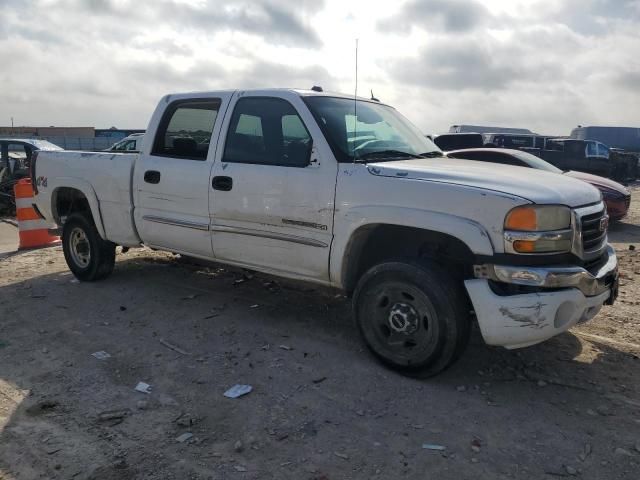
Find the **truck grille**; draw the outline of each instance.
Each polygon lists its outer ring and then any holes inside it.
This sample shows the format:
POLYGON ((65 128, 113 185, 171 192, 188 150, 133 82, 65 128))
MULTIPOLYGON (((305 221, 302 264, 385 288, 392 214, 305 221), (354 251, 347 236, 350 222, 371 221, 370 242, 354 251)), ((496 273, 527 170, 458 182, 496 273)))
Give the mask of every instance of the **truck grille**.
POLYGON ((606 245, 608 219, 606 210, 603 205, 598 211, 580 216, 580 226, 582 245, 583 258, 591 258, 596 254, 600 254, 603 249, 606 245))

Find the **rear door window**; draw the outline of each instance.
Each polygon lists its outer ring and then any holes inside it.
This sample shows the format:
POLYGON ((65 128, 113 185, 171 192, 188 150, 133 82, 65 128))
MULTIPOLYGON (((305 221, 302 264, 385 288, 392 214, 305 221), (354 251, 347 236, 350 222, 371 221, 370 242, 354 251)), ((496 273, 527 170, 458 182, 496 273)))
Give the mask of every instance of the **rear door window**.
POLYGON ((160 122, 154 143, 152 155, 191 160, 206 160, 212 133, 221 103, 220 99, 190 99, 183 101, 176 101, 167 108, 160 122))

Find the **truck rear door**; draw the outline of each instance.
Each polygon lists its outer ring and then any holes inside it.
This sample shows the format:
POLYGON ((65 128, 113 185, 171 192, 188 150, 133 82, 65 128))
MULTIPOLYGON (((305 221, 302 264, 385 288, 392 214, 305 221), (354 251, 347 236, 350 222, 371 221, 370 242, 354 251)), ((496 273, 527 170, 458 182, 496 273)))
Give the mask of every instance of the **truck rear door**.
POLYGON ((329 278, 329 253, 332 236, 336 177, 338 166, 323 135, 302 99, 291 92, 282 92, 280 96, 267 92, 240 94, 233 101, 225 118, 223 132, 216 155, 211 186, 213 190, 210 209, 213 213, 212 238, 214 254, 217 259, 248 267, 261 267, 295 276, 324 280, 329 278))
POLYGON ((204 94, 195 99, 191 96, 172 96, 161 102, 150 123, 157 126, 156 131, 145 135, 142 151, 136 163, 133 184, 135 189, 135 222, 140 236, 145 244, 164 249, 209 258, 213 256, 210 233, 209 199, 211 187, 209 181, 223 116, 232 94, 228 93, 204 94))

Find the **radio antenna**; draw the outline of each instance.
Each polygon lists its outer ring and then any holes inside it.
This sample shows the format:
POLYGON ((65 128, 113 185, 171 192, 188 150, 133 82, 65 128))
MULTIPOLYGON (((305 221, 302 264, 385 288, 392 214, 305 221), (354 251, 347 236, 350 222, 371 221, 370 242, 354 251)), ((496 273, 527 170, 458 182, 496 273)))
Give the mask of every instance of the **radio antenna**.
POLYGON ((353 159, 355 164, 356 156, 356 152, 355 150, 357 134, 357 101, 358 79, 358 37, 355 40, 355 79, 354 102, 354 123, 353 142, 352 140, 353 148, 353 159))

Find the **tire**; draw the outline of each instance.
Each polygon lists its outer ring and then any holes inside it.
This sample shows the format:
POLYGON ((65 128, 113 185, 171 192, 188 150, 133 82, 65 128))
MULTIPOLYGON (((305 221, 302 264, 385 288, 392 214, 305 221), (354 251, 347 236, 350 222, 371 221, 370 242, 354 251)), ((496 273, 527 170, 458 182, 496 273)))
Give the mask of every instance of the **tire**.
POLYGON ((81 281, 94 281, 104 279, 112 273, 115 262, 115 251, 116 245, 112 242, 103 240, 99 234, 92 219, 82 214, 75 213, 69 216, 63 227, 62 241, 64 254, 67 265, 76 278, 81 281))
POLYGON ((353 305, 357 326, 368 349, 384 364, 409 376, 424 378, 439 374, 457 360, 467 346, 470 332, 469 303, 462 289, 444 269, 429 260, 418 263, 399 261, 379 264, 373 267, 362 276, 354 293, 353 305))

